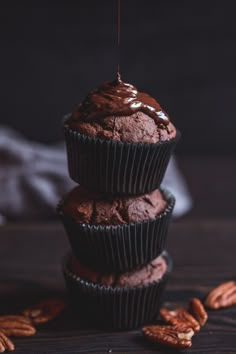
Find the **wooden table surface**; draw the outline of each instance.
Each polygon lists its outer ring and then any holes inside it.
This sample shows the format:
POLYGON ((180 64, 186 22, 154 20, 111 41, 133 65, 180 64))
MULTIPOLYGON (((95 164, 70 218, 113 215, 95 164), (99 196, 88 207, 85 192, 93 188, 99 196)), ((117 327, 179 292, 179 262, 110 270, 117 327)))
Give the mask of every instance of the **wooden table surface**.
MULTIPOLYGON (((59 224, 7 226, 0 228, 0 239, 1 243, 0 252, 0 311, 4 313, 17 311, 23 307, 39 299, 55 294, 64 294, 66 290, 61 272, 60 260, 69 247, 64 231, 59 224)), ((166 304, 175 306, 186 303, 194 296, 202 297, 214 286, 223 281, 236 278, 236 220, 192 220, 188 219, 173 223, 169 234, 168 249, 174 261, 174 268, 165 297, 166 304)), ((142 336, 140 330, 136 330, 128 332, 106 332, 82 328, 72 311, 67 311, 62 317, 39 329, 36 335, 30 338, 20 339, 15 339, 16 353, 32 354, 55 353, 68 353, 72 354, 83 353, 178 353, 173 350, 167 350, 148 343, 142 336)), ((184 353, 215 353, 236 353, 236 306, 228 309, 209 313, 208 323, 194 339, 192 348, 184 353)))

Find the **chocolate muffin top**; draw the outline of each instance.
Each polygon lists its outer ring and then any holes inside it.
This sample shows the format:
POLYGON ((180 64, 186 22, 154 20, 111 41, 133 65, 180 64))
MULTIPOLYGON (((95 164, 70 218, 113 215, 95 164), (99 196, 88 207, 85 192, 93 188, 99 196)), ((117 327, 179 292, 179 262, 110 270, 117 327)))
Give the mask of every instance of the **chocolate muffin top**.
POLYGON ((164 199, 161 192, 157 189, 147 194, 136 196, 115 196, 101 195, 94 193, 89 193, 80 187, 76 187, 66 196, 62 205, 62 209, 64 213, 74 218, 78 223, 82 223, 100 225, 113 225, 133 223, 155 218, 158 215, 165 210, 167 203, 164 199))
POLYGON ((129 287, 142 286, 158 280, 162 278, 167 269, 167 265, 165 260, 161 255, 152 261, 148 264, 138 269, 123 273, 119 274, 115 273, 106 274, 94 271, 78 262, 76 258, 72 256, 70 262, 69 267, 72 273, 84 280, 85 280, 102 285, 116 287, 129 287))
POLYGON ((147 94, 140 92, 133 86, 122 81, 119 75, 115 81, 105 83, 97 89, 90 92, 84 100, 73 112, 65 123, 65 127, 68 127, 81 133, 88 136, 97 137, 102 139, 119 141, 124 142, 147 143, 155 143, 168 140, 176 136, 176 129, 170 121, 168 116, 156 100, 147 94))

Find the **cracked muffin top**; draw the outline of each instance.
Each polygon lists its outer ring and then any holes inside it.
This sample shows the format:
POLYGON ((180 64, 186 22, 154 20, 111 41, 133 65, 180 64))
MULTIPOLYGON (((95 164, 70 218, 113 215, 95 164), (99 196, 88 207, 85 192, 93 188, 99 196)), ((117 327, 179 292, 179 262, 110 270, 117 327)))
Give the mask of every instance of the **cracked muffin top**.
POLYGON ((75 187, 65 198, 62 205, 62 209, 64 213, 74 218, 78 223, 82 223, 98 225, 115 225, 133 223, 155 218, 166 209, 167 203, 158 189, 146 194, 135 196, 115 196, 101 195, 94 193, 87 192, 82 187, 75 187))
POLYGON ((156 100, 147 94, 137 90, 133 85, 123 82, 118 74, 117 78, 112 82, 106 82, 98 88, 90 92, 76 109, 72 113, 65 123, 65 127, 78 131, 82 134, 92 137, 96 137, 105 140, 111 140, 124 142, 145 143, 155 143, 172 139, 176 136, 176 130, 173 124, 170 122, 169 117, 156 100))
POLYGON ((167 269, 167 265, 163 256, 159 256, 146 265, 128 272, 118 274, 116 273, 110 273, 106 274, 99 272, 93 270, 83 265, 73 256, 71 257, 69 267, 72 273, 84 280, 86 280, 96 284, 115 287, 128 287, 143 286, 158 280, 162 278, 167 269))

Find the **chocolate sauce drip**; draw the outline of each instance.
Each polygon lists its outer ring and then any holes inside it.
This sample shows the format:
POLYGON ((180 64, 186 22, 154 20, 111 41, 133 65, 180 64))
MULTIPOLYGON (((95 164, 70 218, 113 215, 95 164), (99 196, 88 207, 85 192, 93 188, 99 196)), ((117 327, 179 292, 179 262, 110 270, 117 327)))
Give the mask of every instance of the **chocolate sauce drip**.
MULTIPOLYGON (((117 36, 118 58, 117 72, 116 79, 111 82, 106 82, 98 88, 90 92, 80 105, 77 110, 72 113, 71 120, 91 121, 101 119, 105 117, 112 116, 118 117, 119 116, 128 116, 140 111, 146 114, 154 119, 157 125, 164 128, 168 131, 169 118, 165 111, 161 107, 157 101, 146 93, 138 92, 137 88, 130 84, 126 83, 121 80, 120 69, 120 0, 117 0, 117 36)), ((114 120, 114 127, 115 125, 115 118, 114 120)))
POLYGON ((82 103, 78 108, 77 115, 71 118, 78 118, 84 121, 90 121, 100 119, 111 115, 120 116, 128 116, 140 111, 152 117, 158 125, 163 125, 165 126, 169 124, 169 118, 157 101, 146 93, 139 92, 133 85, 123 82, 119 72, 117 72, 117 78, 112 82, 106 82, 98 88, 90 92, 82 103))
POLYGON ((117 73, 120 73, 120 59, 121 55, 120 40, 120 16, 121 18, 120 13, 120 0, 117 0, 117 40, 118 56, 117 73))

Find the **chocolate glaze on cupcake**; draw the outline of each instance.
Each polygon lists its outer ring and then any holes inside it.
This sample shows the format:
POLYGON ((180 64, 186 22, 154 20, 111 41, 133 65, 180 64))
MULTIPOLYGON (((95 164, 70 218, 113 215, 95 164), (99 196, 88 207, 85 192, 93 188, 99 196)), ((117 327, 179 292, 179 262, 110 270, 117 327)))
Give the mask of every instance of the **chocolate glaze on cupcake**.
POLYGON ((115 81, 105 83, 98 88, 90 92, 81 104, 67 118, 64 124, 64 128, 67 150, 69 172, 72 179, 90 190, 98 192, 114 194, 141 194, 149 192, 159 187, 161 183, 171 155, 180 135, 171 122, 168 116, 156 100, 147 94, 138 91, 133 85, 123 82, 118 75, 115 81))
POLYGON ((95 225, 119 225, 144 221, 144 220, 153 219, 166 209, 167 203, 158 189, 154 190, 152 193, 136 196, 117 196, 101 195, 87 192, 82 187, 75 187, 64 200, 62 207, 64 213, 71 216, 79 223, 83 223, 95 225))
POLYGON ((70 269, 72 273, 84 280, 85 280, 102 285, 116 287, 133 287, 146 285, 154 281, 161 279, 167 268, 166 261, 162 256, 159 256, 146 265, 130 271, 125 273, 108 273, 98 272, 91 269, 87 267, 82 264, 74 257, 71 258, 70 269))
POLYGON ((168 116, 156 100, 147 94, 139 92, 134 86, 123 82, 118 75, 114 82, 107 82, 95 90, 90 92, 84 100, 68 119, 65 124, 72 129, 78 131, 82 134, 99 138, 125 142, 146 143, 156 143, 162 141, 168 140, 175 137, 176 131, 168 116))

